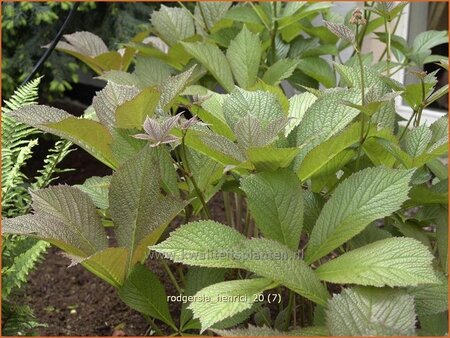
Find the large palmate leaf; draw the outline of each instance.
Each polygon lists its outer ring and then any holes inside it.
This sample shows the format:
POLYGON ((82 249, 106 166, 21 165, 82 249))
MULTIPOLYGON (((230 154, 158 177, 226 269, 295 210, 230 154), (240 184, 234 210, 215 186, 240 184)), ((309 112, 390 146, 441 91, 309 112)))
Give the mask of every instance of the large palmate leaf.
POLYGON ((419 284, 434 283, 438 282, 433 270, 431 263, 433 256, 428 250, 428 248, 415 239, 409 238, 390 238, 378 241, 348 252, 320 266, 316 271, 321 280, 338 284, 353 284, 368 285, 380 287, 385 286, 415 286, 419 284))
POLYGON ((186 51, 201 63, 212 75, 217 81, 226 91, 231 92, 234 87, 234 83, 232 73, 227 59, 221 50, 215 45, 209 43, 199 42, 194 42, 190 43, 184 42, 182 44, 186 51))
POLYGON ((242 30, 230 44, 227 50, 226 56, 229 62, 233 74, 239 86, 245 89, 247 89, 255 83, 258 73, 259 65, 262 53, 262 47, 258 35, 251 33, 245 25, 242 30))
POLYGON ((379 289, 371 288, 355 288, 351 289, 346 289, 340 294, 335 296, 329 302, 327 314, 327 325, 332 336, 388 336, 392 335, 397 336, 414 335, 415 329, 415 323, 414 298, 399 290, 383 288, 379 289))
POLYGON ((118 85, 114 83, 108 83, 105 88, 100 91, 96 93, 96 95, 93 99, 92 104, 95 110, 97 116, 100 122, 110 130, 116 127, 116 118, 115 113, 117 108, 126 102, 134 98, 140 91, 135 87, 129 86, 118 85))
POLYGON ((297 293, 317 303, 322 305, 326 304, 328 293, 325 287, 320 281, 312 269, 302 260, 297 257, 296 253, 285 246, 275 241, 266 239, 253 239, 242 242, 235 250, 234 257, 241 267, 258 275, 269 279, 283 285, 297 293))
POLYGON ((291 170, 285 169, 274 172, 267 172, 251 175, 244 178, 241 182, 241 187, 247 195, 248 201, 248 205, 258 227, 265 237, 276 240, 294 250, 298 248, 303 222, 303 197, 301 184, 295 174, 291 170))
POLYGON ((136 263, 144 259, 147 251, 147 246, 154 245, 168 224, 183 208, 185 204, 174 195, 161 193, 161 181, 164 176, 160 168, 158 150, 150 147, 146 147, 131 160, 122 165, 112 176, 110 187, 110 211, 111 217, 116 227, 115 231, 119 245, 128 248, 130 252, 129 263, 129 270, 136 263))
POLYGON ((98 159, 110 167, 115 168, 116 162, 111 152, 110 145, 112 141, 112 137, 107 128, 98 122, 89 119, 77 118, 60 109, 50 107, 41 105, 29 105, 21 108, 11 113, 18 121, 69 140, 81 147, 98 159))
POLYGON ((350 101, 356 103, 360 101, 360 92, 356 90, 346 90, 342 89, 323 94, 317 99, 307 110, 303 118, 297 128, 296 135, 296 145, 306 144, 305 148, 300 153, 297 161, 300 162, 312 148, 325 141, 340 131, 347 125, 359 114, 358 110, 344 105, 341 101, 350 101))
POLYGON ((275 95, 269 92, 259 91, 250 92, 239 88, 236 88, 231 94, 224 99, 223 106, 223 114, 229 126, 233 128, 238 121, 245 116, 250 115, 260 120, 263 126, 265 126, 277 119, 284 117, 284 114, 280 103, 275 95))
POLYGON ((161 283, 156 275, 142 265, 139 264, 134 268, 132 272, 125 281, 118 294, 122 301, 132 308, 144 314, 160 320, 175 329, 177 329, 170 314, 164 287, 161 283))
POLYGON ((163 242, 151 247, 151 249, 163 254, 174 261, 196 266, 211 267, 221 267, 234 268, 239 267, 239 264, 233 260, 233 249, 243 241, 245 237, 235 230, 225 225, 212 221, 201 221, 197 222, 191 222, 170 233, 170 237, 163 242))
POLYGON ((162 4, 159 11, 153 11, 151 18, 151 22, 162 39, 170 45, 176 44, 178 42, 194 35, 195 33, 195 29, 194 22, 190 14, 186 9, 182 8, 168 7, 162 4))
POLYGON ((398 170, 381 167, 363 169, 345 180, 336 188, 332 197, 325 205, 312 231, 305 255, 305 259, 308 263, 312 263, 347 241, 360 232, 372 221, 389 215, 398 209, 407 198, 409 188, 408 183, 414 171, 408 170, 398 170))
POLYGON ((257 296, 267 289, 274 288, 277 284, 268 279, 262 278, 257 278, 253 279, 227 281, 211 285, 201 290, 195 294, 194 301, 188 306, 193 312, 195 318, 199 318, 201 325, 203 331, 217 323, 252 307, 252 305, 255 301, 257 296))
POLYGON ((67 186, 57 186, 39 190, 32 193, 34 215, 32 214, 9 219, 7 218, 3 219, 2 228, 3 233, 30 235, 47 241, 59 247, 71 255, 82 257, 88 257, 108 247, 108 241, 99 217, 93 204, 89 196, 76 188, 67 186))

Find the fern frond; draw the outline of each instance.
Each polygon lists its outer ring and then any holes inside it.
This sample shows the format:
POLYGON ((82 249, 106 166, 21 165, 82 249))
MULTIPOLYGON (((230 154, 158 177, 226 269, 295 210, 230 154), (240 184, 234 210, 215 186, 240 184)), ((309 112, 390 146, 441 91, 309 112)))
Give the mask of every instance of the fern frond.
POLYGON ((46 325, 38 323, 36 318, 33 313, 30 307, 26 305, 21 305, 13 304, 9 302, 2 302, 2 336, 32 336, 37 335, 36 329, 40 327, 45 327, 46 325))
POLYGON ((38 170, 39 176, 37 176, 35 181, 31 185, 32 190, 44 188, 51 183, 59 177, 53 175, 73 170, 71 169, 60 169, 56 166, 70 153, 76 149, 71 148, 72 142, 65 140, 60 140, 55 143, 54 147, 49 150, 49 153, 44 161, 44 165, 42 169, 38 170))
POLYGON ((4 105, 2 109, 3 113, 7 113, 20 108, 26 105, 32 104, 36 103, 38 96, 38 89, 42 76, 29 82, 15 90, 13 94, 10 99, 4 101, 4 105))
MULTIPOLYGON (((20 288, 27 280, 28 275, 39 260, 41 256, 49 246, 49 243, 42 241, 37 241, 30 248, 13 258, 13 264, 10 266, 2 269, 2 298, 6 299, 14 288, 20 288)), ((23 238, 16 238, 15 240, 23 241, 23 238)))

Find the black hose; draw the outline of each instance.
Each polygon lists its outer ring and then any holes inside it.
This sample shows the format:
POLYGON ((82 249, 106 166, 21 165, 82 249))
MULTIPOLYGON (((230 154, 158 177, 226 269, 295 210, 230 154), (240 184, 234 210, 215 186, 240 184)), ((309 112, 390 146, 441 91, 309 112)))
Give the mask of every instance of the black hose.
POLYGON ((70 23, 76 11, 80 4, 80 2, 75 2, 68 15, 60 29, 52 42, 48 48, 36 64, 31 72, 27 77, 22 83, 21 86, 22 86, 30 80, 37 72, 50 55, 60 40, 64 31, 69 23, 70 23))

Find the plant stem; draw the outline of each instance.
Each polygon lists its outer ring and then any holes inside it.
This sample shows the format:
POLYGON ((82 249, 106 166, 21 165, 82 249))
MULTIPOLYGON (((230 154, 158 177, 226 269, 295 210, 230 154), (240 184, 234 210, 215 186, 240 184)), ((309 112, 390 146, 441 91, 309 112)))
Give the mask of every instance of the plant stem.
POLYGON ((389 27, 389 23, 390 23, 385 17, 384 19, 384 25, 387 36, 386 55, 386 56, 387 76, 390 77, 390 72, 391 54, 391 33, 389 27))
POLYGON ((269 327, 271 327, 270 321, 267 318, 263 312, 262 312, 260 307, 258 307, 257 310, 258 312, 261 316, 265 324, 269 327))
POLYGON ((228 224, 229 225, 234 228, 235 226, 234 219, 232 213, 232 209, 229 193, 224 191, 223 193, 223 197, 225 210, 226 219, 228 224))
MULTIPOLYGON (((361 105, 364 106, 365 102, 365 90, 364 67, 363 62, 360 51, 356 46, 358 61, 360 69, 361 83, 361 105)), ((360 140, 359 144, 357 157, 356 162, 356 169, 354 170, 358 171, 359 169, 360 160, 362 148, 364 141, 365 119, 365 114, 362 112, 360 113, 361 117, 361 123, 360 140)), ((358 31, 359 25, 356 25, 356 36, 358 36, 358 31)))
POLYGON ((156 335, 160 336, 164 336, 163 332, 158 327, 150 316, 144 315, 144 317, 147 321, 148 322, 150 327, 155 331, 156 335))
POLYGON ((168 274, 171 281, 173 285, 176 289, 179 294, 183 294, 183 291, 176 280, 176 279, 169 267, 165 261, 166 260, 161 260, 161 263, 163 267, 168 274))
POLYGON ((239 195, 238 193, 234 193, 236 209, 235 208, 236 220, 236 229, 241 232, 243 231, 242 222, 242 200, 239 195))
POLYGON ((289 292, 289 299, 287 309, 287 313, 286 320, 284 328, 284 331, 287 331, 289 327, 291 318, 292 316, 293 304, 295 295, 293 291, 291 289, 289 292))
MULTIPOLYGON (((278 24, 277 20, 274 20, 273 23, 273 29, 271 32, 271 42, 272 64, 275 63, 276 53, 276 33, 277 35, 278 24)), ((276 7, 276 3, 274 2, 272 2, 272 3, 274 15, 275 19, 277 15, 276 7)))
POLYGON ((190 169, 187 157, 186 151, 185 138, 186 132, 183 133, 181 148, 181 157, 183 165, 184 165, 187 172, 187 177, 191 182, 202 205, 208 219, 211 219, 211 215, 208 207, 205 200, 204 196, 202 192, 199 188, 193 175, 191 170, 190 169))

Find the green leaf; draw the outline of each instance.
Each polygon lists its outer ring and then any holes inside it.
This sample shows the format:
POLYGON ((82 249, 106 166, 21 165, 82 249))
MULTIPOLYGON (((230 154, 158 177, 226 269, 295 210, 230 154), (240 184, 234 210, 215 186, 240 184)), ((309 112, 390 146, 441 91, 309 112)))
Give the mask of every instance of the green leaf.
POLYGON ((116 128, 129 129, 142 129, 143 124, 147 116, 153 116, 161 95, 159 91, 154 88, 150 87, 143 90, 135 97, 117 107, 115 111, 116 128))
POLYGON ((417 314, 420 316, 426 316, 440 313, 448 310, 448 281, 446 276, 442 274, 439 274, 439 284, 424 284, 419 286, 413 287, 408 288, 408 293, 414 296, 415 300, 417 314))
POLYGON ((404 138, 403 146, 406 152, 412 157, 417 157, 423 153, 427 147, 428 143, 432 140, 432 132, 427 126, 423 125, 412 129, 408 130, 404 138))
POLYGON ((223 100, 223 114, 229 126, 234 129, 235 124, 242 118, 249 115, 258 119, 263 126, 267 126, 271 122, 277 119, 284 117, 284 114, 280 103, 275 94, 259 90, 252 92, 237 88, 223 100))
POLYGON ((322 143, 340 131, 345 127, 359 114, 358 110, 347 106, 341 103, 343 100, 355 102, 361 99, 359 90, 338 90, 325 93, 314 102, 307 110, 302 120, 297 128, 296 135, 296 144, 299 145, 305 144, 305 146, 301 151, 297 159, 296 170, 298 165, 308 152, 316 146, 322 143))
POLYGON ((325 305, 328 297, 328 293, 325 287, 319 280, 314 272, 303 260, 299 259, 296 253, 278 242, 266 239, 253 239, 244 241, 234 249, 234 256, 240 267, 250 271, 258 275, 269 279, 283 285, 304 297, 318 304, 325 305))
POLYGON ((420 336, 444 336, 448 335, 448 311, 446 311, 438 314, 426 316, 419 316, 420 327, 421 327, 417 334, 420 336))
POLYGON ((110 187, 110 211, 111 217, 116 227, 115 232, 119 246, 128 248, 130 252, 128 268, 130 271, 132 266, 145 258, 147 251, 147 246, 155 244, 171 220, 183 209, 185 204, 175 196, 168 194, 163 195, 160 191, 163 174, 160 170, 158 151, 150 147, 146 147, 131 160, 122 165, 112 176, 110 187))
POLYGON ((300 151, 300 148, 293 147, 289 148, 276 148, 269 146, 270 147, 252 148, 247 149, 247 156, 249 160, 255 167, 259 171, 274 171, 279 168, 285 168, 289 166, 300 151))
POLYGON ((419 34, 415 37, 412 48, 412 54, 418 54, 426 51, 438 45, 448 43, 448 31, 442 30, 444 31, 437 31, 429 30, 431 31, 426 31, 419 34))
POLYGON ((134 87, 118 85, 114 83, 108 83, 105 88, 100 91, 96 93, 96 95, 93 99, 92 104, 96 113, 96 115, 101 123, 111 131, 112 129, 116 127, 116 109, 123 104, 137 96, 140 91, 134 87))
POLYGON ((160 84, 158 88, 161 93, 161 97, 159 102, 161 109, 168 110, 173 103, 175 99, 185 88, 188 84, 190 80, 196 66, 194 66, 184 72, 176 75, 177 76, 170 77, 160 84))
POLYGON ((336 188, 332 197, 325 205, 313 229, 305 255, 306 262, 311 263, 324 256, 362 231, 370 222, 389 215, 400 208, 402 203, 406 200, 409 189, 408 184, 413 174, 412 170, 398 170, 379 167, 363 169, 345 180, 336 188))
POLYGON ((289 108, 288 115, 289 121, 286 127, 285 136, 288 136, 293 129, 298 125, 299 125, 303 118, 306 112, 313 103, 317 100, 316 96, 308 92, 303 93, 292 96, 289 100, 289 108))
POLYGON ((110 247, 80 261, 80 264, 100 278, 116 288, 120 287, 125 281, 128 256, 129 255, 128 250, 124 248, 110 247))
POLYGON ((126 280, 123 286, 120 288, 118 293, 121 300, 133 309, 138 311, 146 315, 160 320, 172 327, 173 329, 177 329, 170 314, 165 291, 163 286, 155 274, 142 265, 138 264, 133 270, 126 280))
POLYGON ((234 83, 232 73, 227 59, 221 50, 215 45, 202 42, 194 42, 190 43, 184 42, 182 44, 186 51, 201 63, 212 75, 226 91, 231 92, 234 88, 234 83))
POLYGON ((263 76, 262 80, 266 83, 270 85, 278 85, 281 81, 290 77, 293 73, 299 63, 299 60, 287 59, 281 59, 276 62, 267 69, 263 76))
MULTIPOLYGON (((223 281, 226 270, 224 269, 212 268, 194 267, 190 267, 187 273, 186 278, 186 286, 184 292, 184 296, 192 296, 202 289, 206 287, 223 281)), ((186 327, 192 327, 195 325, 196 329, 201 329, 200 323, 192 318, 193 316, 192 311, 187 308, 190 303, 188 303, 183 303, 182 305, 180 317, 180 326, 181 330, 186 330, 186 327)))
POLYGON ((265 290, 276 286, 271 280, 263 278, 255 278, 257 279, 238 280, 228 281, 214 284, 203 289, 195 294, 195 300, 188 306, 193 312, 195 318, 199 318, 202 328, 201 333, 216 323, 241 312, 247 309, 251 308, 257 296, 265 290))
POLYGON ((191 222, 170 233, 169 238, 157 245, 151 247, 151 249, 163 254, 168 258, 176 262, 180 262, 190 265, 208 267, 217 267, 236 268, 240 266, 237 262, 233 261, 232 249, 243 241, 245 237, 235 230, 225 225, 212 221, 201 221, 197 222, 191 222))
POLYGON ((414 335, 415 331, 415 322, 414 299, 412 296, 406 295, 403 291, 384 288, 380 289, 372 288, 354 288, 350 289, 344 289, 342 293, 334 296, 332 300, 329 301, 327 315, 327 325, 332 336, 399 336, 414 335))
POLYGON ((31 193, 33 201, 32 206, 35 214, 31 214, 14 218, 4 218, 2 222, 2 229, 3 233, 20 234, 36 237, 47 241, 54 245, 59 247, 71 255, 84 258, 92 255, 108 247, 108 241, 99 217, 93 204, 89 196, 76 188, 67 186, 56 186, 54 187, 38 190, 31 193))
POLYGON ((135 63, 135 69, 133 73, 138 79, 141 84, 143 88, 150 86, 159 85, 165 81, 170 77, 173 72, 173 68, 167 65, 167 63, 154 57, 137 56, 135 63))
POLYGON ((241 187, 247 195, 248 205, 258 227, 266 238, 277 240, 293 250, 298 249, 303 222, 303 198, 301 185, 295 174, 291 170, 285 169, 281 169, 275 172, 265 172, 248 176, 241 180, 241 187))
POLYGON ((79 189, 85 193, 89 195, 93 202, 96 207, 100 209, 108 209, 109 205, 108 195, 111 176, 107 176, 101 177, 95 176, 87 179, 83 184, 79 185, 74 185, 79 189))
POLYGON ((325 281, 338 284, 354 284, 375 286, 379 287, 386 286, 415 286, 419 284, 434 283, 438 282, 433 270, 431 263, 433 257, 428 248, 415 239, 409 238, 387 238, 348 252, 320 266, 316 271, 319 278, 325 281))
POLYGON ((200 2, 196 3, 196 6, 194 12, 197 19, 204 22, 206 30, 211 30, 225 15, 232 4, 232 2, 210 2, 206 1, 204 2, 200 2))
POLYGON ((337 135, 322 143, 308 153, 302 162, 297 172, 298 176, 302 182, 312 177, 319 175, 320 173, 330 161, 343 151, 358 142, 360 137, 361 123, 354 123, 337 135))
POLYGON ((240 33, 231 41, 226 53, 226 56, 231 67, 232 72, 236 80, 240 87, 247 89, 255 84, 257 76, 262 53, 261 41, 257 35, 250 32, 244 24, 244 26, 240 33))
POLYGON ((388 238, 392 238, 392 234, 388 231, 381 228, 376 225, 376 222, 370 224, 360 233, 351 239, 348 243, 348 247, 351 249, 356 249, 372 243, 378 241, 383 240, 388 238))
POLYGON ((195 28, 193 20, 189 12, 185 8, 168 7, 161 5, 160 11, 153 11, 151 18, 151 22, 162 39, 170 45, 173 45, 180 41, 192 36, 195 34, 195 28))
POLYGON ((30 105, 21 108, 10 114, 18 121, 69 140, 78 145, 105 164, 114 169, 116 164, 110 148, 112 137, 107 128, 101 124, 93 120, 75 117, 62 110, 42 105, 30 105))
POLYGON ((322 84, 327 88, 335 87, 335 75, 333 70, 327 61, 319 57, 307 57, 299 60, 297 67, 304 73, 317 81, 322 84))

